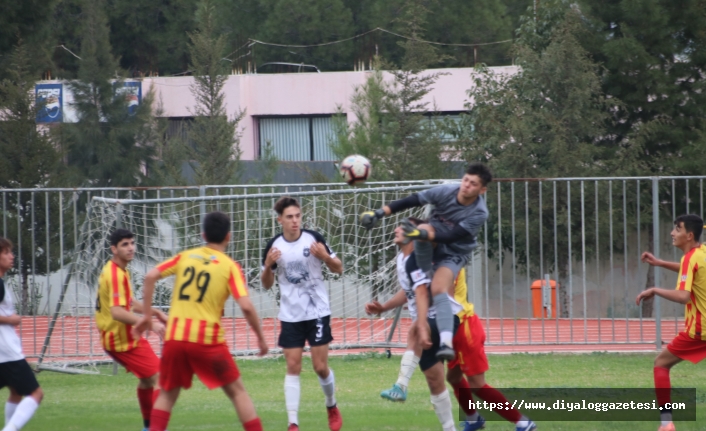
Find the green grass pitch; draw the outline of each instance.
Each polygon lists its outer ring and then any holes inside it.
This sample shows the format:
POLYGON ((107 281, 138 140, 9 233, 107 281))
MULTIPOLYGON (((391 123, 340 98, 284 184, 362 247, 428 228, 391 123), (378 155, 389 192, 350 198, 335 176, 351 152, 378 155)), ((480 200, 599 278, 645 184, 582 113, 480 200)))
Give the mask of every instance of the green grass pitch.
MULTIPOLYGON (((406 403, 392 403, 379 398, 379 392, 395 383, 400 360, 399 356, 389 359, 377 353, 332 357, 329 362, 336 376, 338 402, 344 421, 343 430, 400 431, 439 430, 440 426, 430 403, 428 390, 421 372, 415 371, 406 403)), ((102 375, 71 375, 43 372, 38 377, 45 392, 44 402, 24 431, 141 431, 141 419, 136 397, 136 379, 121 369, 117 376, 110 375, 110 367, 105 367, 102 375)), ((655 354, 603 354, 580 355, 530 355, 524 354, 489 356, 491 370, 486 375, 488 383, 498 388, 509 387, 652 387, 652 365, 655 354)), ((237 360, 245 383, 266 430, 285 430, 287 425, 283 391, 285 364, 283 358, 255 360, 237 360)), ((219 390, 209 391, 196 380, 191 389, 183 392, 173 412, 169 431, 242 429, 228 400, 219 390)), ((323 396, 309 359, 305 358, 301 379, 302 391, 300 410, 300 426, 302 430, 328 430, 323 396)), ((676 422, 678 431, 706 429, 706 366, 681 363, 672 370, 671 379, 673 387, 697 387, 697 422, 676 422)), ((538 422, 538 430, 656 430, 659 424, 657 416, 654 422, 538 422)), ((488 422, 486 430, 515 430, 511 424, 504 422, 488 422)))

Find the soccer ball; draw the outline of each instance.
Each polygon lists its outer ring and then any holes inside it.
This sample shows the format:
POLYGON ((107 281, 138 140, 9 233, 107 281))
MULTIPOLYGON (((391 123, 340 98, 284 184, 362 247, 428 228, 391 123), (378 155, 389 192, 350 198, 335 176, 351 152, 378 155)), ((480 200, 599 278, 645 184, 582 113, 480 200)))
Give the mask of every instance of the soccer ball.
POLYGON ((340 164, 339 171, 345 182, 350 185, 362 184, 367 180, 371 173, 371 163, 366 157, 359 155, 352 155, 345 158, 340 164))

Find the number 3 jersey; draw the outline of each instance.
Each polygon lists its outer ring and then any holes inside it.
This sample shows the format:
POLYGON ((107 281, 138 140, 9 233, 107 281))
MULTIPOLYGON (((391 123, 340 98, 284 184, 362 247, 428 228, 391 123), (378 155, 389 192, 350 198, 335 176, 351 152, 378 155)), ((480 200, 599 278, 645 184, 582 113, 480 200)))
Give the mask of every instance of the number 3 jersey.
POLYGON ((221 252, 205 246, 184 251, 157 266, 162 277, 176 275, 173 288, 165 341, 175 340, 203 344, 225 344, 224 331, 220 324, 226 300, 230 294, 236 299, 248 295, 245 278, 240 265, 221 252))
POLYGON ((279 320, 287 322, 297 322, 322 318, 331 314, 329 302, 329 297, 322 275, 322 261, 313 255, 310 250, 311 245, 317 242, 323 244, 330 257, 336 257, 335 253, 329 248, 324 239, 318 232, 302 229, 300 237, 292 242, 287 241, 282 234, 277 235, 268 242, 264 250, 262 263, 264 271, 264 265, 267 254, 271 248, 276 248, 281 252, 281 256, 272 267, 277 279, 280 289, 281 296, 280 303, 279 320))

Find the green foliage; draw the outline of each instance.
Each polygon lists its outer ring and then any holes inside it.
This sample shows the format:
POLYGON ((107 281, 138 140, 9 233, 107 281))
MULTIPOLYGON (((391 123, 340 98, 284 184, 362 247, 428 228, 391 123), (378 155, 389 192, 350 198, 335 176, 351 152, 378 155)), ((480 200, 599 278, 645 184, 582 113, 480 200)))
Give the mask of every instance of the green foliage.
POLYGON ((261 158, 262 164, 262 169, 263 175, 261 180, 261 184, 273 184, 276 173, 279 166, 279 161, 276 155, 273 147, 269 141, 268 141, 263 149, 261 158))
POLYGON ((47 41, 50 37, 51 14, 58 0, 45 1, 31 0, 20 1, 12 0, 0 0, 0 13, 0 79, 5 78, 10 64, 10 58, 17 44, 21 43, 29 48, 32 53, 28 60, 33 75, 49 65, 51 53, 47 41))
POLYGON ((128 110, 126 98, 120 96, 119 90, 122 85, 117 60, 112 56, 108 35, 108 26, 102 1, 86 1, 83 6, 83 38, 81 46, 81 61, 77 79, 69 84, 74 96, 78 120, 76 124, 63 123, 58 137, 69 150, 68 159, 73 172, 73 184, 81 183, 99 186, 132 186, 145 183, 146 175, 144 168, 154 154, 151 105, 153 94, 146 94, 133 116, 128 110))
POLYGON ((205 0, 201 5, 198 12, 198 30, 190 35, 191 44, 189 49, 191 57, 191 68, 194 74, 194 83, 190 89, 196 100, 196 105, 192 113, 195 119, 187 133, 191 142, 189 146, 189 160, 195 172, 195 184, 230 184, 238 181, 238 167, 241 151, 239 144, 239 135, 236 135, 237 125, 246 113, 239 111, 235 118, 229 119, 225 108, 223 88, 228 76, 228 63, 223 61, 226 39, 224 35, 218 35, 215 26, 215 8, 209 0, 205 0))

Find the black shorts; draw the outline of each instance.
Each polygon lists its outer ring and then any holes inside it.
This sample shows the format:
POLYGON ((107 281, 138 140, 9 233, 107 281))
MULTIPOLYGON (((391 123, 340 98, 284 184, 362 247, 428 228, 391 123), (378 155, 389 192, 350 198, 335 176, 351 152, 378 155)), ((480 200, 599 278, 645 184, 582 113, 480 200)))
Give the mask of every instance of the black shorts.
MULTIPOLYGON (((432 346, 428 349, 423 351, 419 363, 419 367, 423 372, 429 369, 439 362, 439 359, 435 356, 440 346, 440 336, 436 322, 436 319, 428 319, 430 330, 430 335, 432 346)), ((458 316, 454 315, 454 336, 460 325, 460 320, 458 316)))
POLYGON ((330 316, 326 316, 322 318, 296 322, 289 322, 281 321, 281 331, 279 336, 278 345, 283 348, 303 348, 308 340, 310 347, 325 345, 333 341, 330 324, 330 316))
POLYGON ((0 388, 9 387, 15 390, 20 396, 27 396, 31 394, 41 386, 37 381, 34 372, 25 359, 22 360, 0 363, 0 388))

